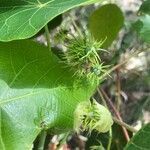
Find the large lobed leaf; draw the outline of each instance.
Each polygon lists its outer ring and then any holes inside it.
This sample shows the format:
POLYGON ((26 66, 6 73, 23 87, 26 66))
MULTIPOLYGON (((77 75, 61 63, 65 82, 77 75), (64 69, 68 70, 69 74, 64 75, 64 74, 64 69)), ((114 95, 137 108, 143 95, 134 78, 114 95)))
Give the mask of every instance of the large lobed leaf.
POLYGON ((28 38, 34 35, 42 28, 51 20, 55 17, 64 12, 68 10, 77 6, 78 6, 91 3, 98 1, 99 0, 1 0, 0 3, 0 41, 9 41, 17 39, 23 39, 28 38))
POLYGON ((55 57, 51 58, 49 52, 45 47, 38 44, 34 42, 24 40, 26 41, 16 41, 5 43, 0 43, 0 150, 27 150, 31 149, 33 142, 43 128, 50 129, 54 132, 62 132, 73 128, 74 112, 75 109, 80 102, 84 101, 89 99, 95 87, 94 85, 90 86, 81 85, 81 83, 76 83, 76 79, 71 71, 62 64, 55 57))

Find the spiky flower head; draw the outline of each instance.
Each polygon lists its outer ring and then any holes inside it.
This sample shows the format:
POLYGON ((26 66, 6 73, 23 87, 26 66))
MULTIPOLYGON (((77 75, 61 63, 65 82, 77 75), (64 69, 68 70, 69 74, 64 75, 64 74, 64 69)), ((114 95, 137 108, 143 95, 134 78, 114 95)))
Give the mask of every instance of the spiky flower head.
POLYGON ((108 66, 104 66, 100 58, 98 53, 106 50, 101 49, 101 47, 103 43, 101 40, 101 42, 95 41, 96 40, 92 37, 88 35, 86 36, 84 36, 74 37, 68 40, 68 42, 66 46, 67 47, 67 51, 65 53, 64 57, 64 61, 67 65, 68 66, 74 70, 75 74, 76 75, 80 77, 86 77, 90 78, 94 76, 99 76, 103 73, 105 72, 105 68, 108 66))
POLYGON ((93 103, 88 102, 90 101, 80 103, 75 111, 75 120, 74 127, 77 132, 79 132, 79 130, 88 131, 90 134, 92 130, 97 130, 99 132, 105 132, 109 131, 113 123, 113 121, 110 112, 103 106, 98 103, 94 100, 93 103))

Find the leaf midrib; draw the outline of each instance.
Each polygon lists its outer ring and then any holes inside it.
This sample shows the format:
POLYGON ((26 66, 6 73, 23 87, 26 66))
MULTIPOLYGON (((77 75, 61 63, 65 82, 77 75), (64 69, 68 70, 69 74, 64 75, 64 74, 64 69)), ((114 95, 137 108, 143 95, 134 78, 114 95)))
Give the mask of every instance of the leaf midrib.
MULTIPOLYGON (((50 92, 50 91, 59 89, 60 91, 60 87, 62 91, 63 90, 67 87, 60 86, 62 87, 59 86, 57 87, 55 87, 51 89, 44 89, 37 92, 33 91, 35 92, 31 92, 26 94, 21 95, 11 98, 4 99, 0 99, 0 106, 1 106, 12 101, 18 100, 22 100, 20 99, 25 98, 30 96, 37 95, 43 93, 50 92)), ((76 98, 77 97, 71 96, 75 98, 73 99, 77 99, 75 100, 80 101, 76 98)))

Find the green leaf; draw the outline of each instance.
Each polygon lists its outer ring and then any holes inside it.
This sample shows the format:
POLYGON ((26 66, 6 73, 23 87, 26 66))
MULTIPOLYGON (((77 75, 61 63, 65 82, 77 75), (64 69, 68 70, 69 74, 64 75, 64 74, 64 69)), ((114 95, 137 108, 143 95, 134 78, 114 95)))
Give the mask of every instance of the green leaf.
POLYGON ((73 128, 74 120, 74 111, 79 103, 89 99, 95 88, 95 85, 90 86, 90 83, 87 83, 87 85, 83 85, 77 81, 72 72, 61 63, 55 57, 51 58, 48 49, 43 46, 31 41, 21 40, 23 41, 15 41, 7 43, 0 43, 0 113, 0 150, 26 150, 31 149, 33 142, 39 133, 44 129, 50 129, 51 131, 56 133, 70 130, 73 128))
POLYGON ((96 40, 101 41, 105 41, 103 45, 104 48, 106 48, 111 45, 111 44, 115 39, 119 31, 123 25, 124 21, 124 18, 122 12, 119 7, 114 4, 108 4, 101 7, 92 13, 92 14, 89 19, 89 28, 92 34, 96 40))
POLYGON ((139 10, 140 12, 145 13, 150 15, 150 0, 147 0, 143 2, 139 10))
POLYGON ((14 0, 16 1, 8 0, 1 0, 0 7, 0 41, 9 41, 17 39, 23 39, 31 37, 37 33, 41 29, 51 20, 60 14, 65 12, 70 9, 78 6, 88 4, 94 2, 98 0, 14 0))
POLYGON ((141 130, 137 132, 127 145, 126 144, 125 150, 150 150, 150 123, 148 123, 148 124, 144 126, 141 130))
POLYGON ((143 15, 145 16, 141 16, 138 21, 137 21, 133 24, 133 28, 136 30, 139 35, 139 37, 145 41, 145 42, 150 43, 150 15, 143 15))
POLYGON ((139 10, 139 12, 141 13, 141 17, 140 15, 138 19, 134 24, 133 22, 133 29, 136 30, 140 38, 144 41, 148 43, 150 43, 150 1, 148 0, 146 1, 144 1, 141 6, 139 10))
MULTIPOLYGON (((48 23, 47 25, 49 30, 50 31, 56 28, 61 24, 63 19, 62 15, 59 15, 53 19, 49 22, 48 23)), ((37 34, 32 37, 35 38, 45 33, 45 28, 42 28, 37 34)))

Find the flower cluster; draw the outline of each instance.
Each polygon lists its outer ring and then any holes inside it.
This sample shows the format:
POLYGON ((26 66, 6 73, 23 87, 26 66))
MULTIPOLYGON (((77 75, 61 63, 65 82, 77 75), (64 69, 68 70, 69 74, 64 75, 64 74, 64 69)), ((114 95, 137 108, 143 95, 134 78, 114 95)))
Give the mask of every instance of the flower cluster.
POLYGON ((77 108, 75 112, 75 122, 74 127, 77 132, 79 132, 79 128, 80 129, 84 131, 87 130, 90 134, 92 130, 97 130, 99 132, 107 132, 111 127, 113 123, 113 121, 110 112, 103 106, 98 103, 94 100, 93 103, 87 102, 80 103, 77 108))
POLYGON ((107 50, 101 49, 103 42, 98 42, 94 40, 95 39, 90 36, 85 36, 81 37, 73 37, 73 38, 68 40, 68 42, 66 46, 67 47, 67 51, 65 52, 64 59, 63 59, 66 64, 72 69, 73 69, 75 73, 74 74, 81 78, 86 76, 86 77, 90 78, 94 76, 100 77, 99 76, 106 71, 104 70, 109 66, 104 66, 102 62, 98 53, 98 52, 105 51, 107 50))

